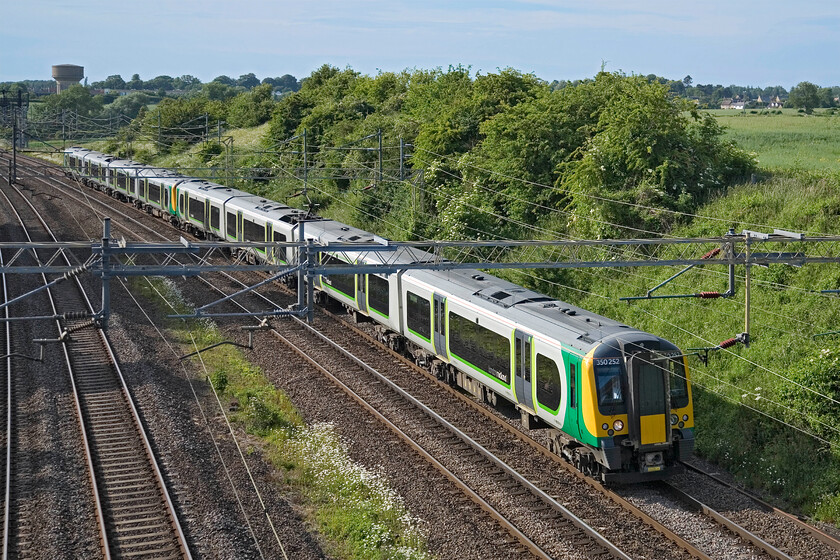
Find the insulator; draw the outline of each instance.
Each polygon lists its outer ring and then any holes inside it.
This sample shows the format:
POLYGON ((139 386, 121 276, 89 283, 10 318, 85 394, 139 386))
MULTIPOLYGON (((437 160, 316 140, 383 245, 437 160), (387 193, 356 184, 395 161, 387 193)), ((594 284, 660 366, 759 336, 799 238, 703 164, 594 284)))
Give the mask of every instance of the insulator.
POLYGON ((81 274, 87 270, 87 266, 82 266, 73 269, 67 272, 62 275, 62 279, 66 280, 72 278, 81 274))
POLYGON ((76 320, 89 318, 91 314, 84 312, 69 312, 62 315, 65 320, 76 320))
POLYGON ((719 292, 700 292, 694 295, 699 298, 712 299, 722 297, 722 294, 719 292))
POLYGON ((711 258, 719 254, 721 250, 720 248, 716 248, 706 253, 705 255, 701 257, 701 260, 703 260, 711 258))
POLYGON ((738 342, 737 338, 730 338, 720 343, 718 346, 721 349, 729 348, 729 347, 733 346, 738 343, 738 342))

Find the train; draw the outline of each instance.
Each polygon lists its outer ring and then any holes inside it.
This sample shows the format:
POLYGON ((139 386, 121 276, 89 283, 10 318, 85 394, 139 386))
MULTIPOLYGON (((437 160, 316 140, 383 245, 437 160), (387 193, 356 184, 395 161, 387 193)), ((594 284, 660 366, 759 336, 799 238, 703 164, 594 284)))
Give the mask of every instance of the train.
MULTIPOLYGON (((518 414, 526 428, 544 430, 551 450, 567 459, 582 472, 604 482, 624 484, 664 478, 681 471, 694 446, 694 414, 687 356, 669 341, 475 269, 449 270, 407 269, 388 274, 330 274, 313 279, 315 297, 335 300, 356 316, 371 320, 380 341, 408 356, 441 379, 490 404, 518 414)), ((318 244, 382 241, 369 232, 233 188, 79 147, 64 150, 64 163, 67 175, 201 237, 226 241, 283 242, 298 240, 301 226, 306 239, 318 244)), ((260 250, 248 249, 248 259, 294 267, 299 255, 287 246, 278 245, 260 250)), ((383 262, 375 252, 347 252, 321 253, 322 263, 374 264, 383 262)), ((432 255, 417 248, 405 247, 387 259, 394 264, 432 262, 432 255)))

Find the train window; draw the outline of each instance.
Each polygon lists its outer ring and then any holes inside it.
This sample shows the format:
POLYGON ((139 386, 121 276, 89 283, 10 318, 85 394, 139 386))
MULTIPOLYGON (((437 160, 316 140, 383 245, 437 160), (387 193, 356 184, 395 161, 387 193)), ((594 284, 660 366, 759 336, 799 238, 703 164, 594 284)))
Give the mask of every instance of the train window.
POLYGON ((211 204, 210 211, 210 227, 218 231, 220 228, 220 208, 216 207, 211 204))
POLYGON ((410 291, 407 291, 407 310, 406 319, 408 329, 418 336, 430 342, 431 334, 431 305, 429 300, 418 295, 410 291))
POLYGON ((117 186, 122 190, 127 190, 128 178, 126 172, 120 171, 117 174, 117 186))
POLYGON ((368 304, 371 309, 383 315, 387 318, 389 315, 389 283, 387 279, 373 275, 367 275, 368 279, 368 304))
POLYGON ((640 386, 639 389, 639 414, 643 416, 654 415, 661 415, 666 413, 665 407, 666 403, 665 398, 665 382, 663 369, 660 365, 652 363, 639 364, 639 372, 638 377, 640 386))
MULTIPOLYGON (((347 297, 355 300, 356 287, 354 274, 333 274, 323 277, 326 283, 334 289, 340 292, 347 297)), ((347 263, 331 255, 325 255, 322 259, 322 264, 335 265, 346 265, 347 263)))
POLYGON ((243 223, 243 241, 260 242, 265 241, 265 226, 249 220, 244 218, 243 223))
POLYGON ((179 194, 179 203, 178 210, 180 215, 183 216, 184 214, 184 202, 185 196, 183 192, 179 194))
POLYGON ((148 200, 155 203, 160 204, 161 198, 161 186, 153 183, 148 183, 148 200))
POLYGON ((227 236, 236 240, 237 236, 237 217, 236 213, 228 212, 226 214, 226 228, 227 236))
POLYGON ((506 384, 510 382, 511 349, 509 339, 490 330, 469 319, 461 316, 453 312, 449 312, 449 346, 450 352, 477 369, 482 371, 506 384))
POLYGON ((558 409, 561 397, 562 389, 560 374, 556 361, 537 352, 536 359, 536 389, 538 402, 543 406, 555 412, 558 409))
POLYGON ((188 202, 188 213, 190 218, 200 223, 204 224, 205 206, 205 202, 194 198, 190 198, 188 202))
POLYGON ((670 379, 670 390, 671 408, 676 409, 688 406, 689 399, 688 394, 688 385, 684 365, 681 358, 669 359, 670 379))
POLYGON ((596 364, 595 369, 595 380, 597 389, 598 403, 602 413, 607 414, 613 414, 622 411, 618 407, 624 404, 624 400, 622 388, 622 369, 619 363, 600 365, 596 364))
POLYGON ((575 363, 570 363, 570 373, 569 396, 570 408, 576 408, 577 404, 577 400, 576 387, 577 383, 576 372, 577 368, 575 363))

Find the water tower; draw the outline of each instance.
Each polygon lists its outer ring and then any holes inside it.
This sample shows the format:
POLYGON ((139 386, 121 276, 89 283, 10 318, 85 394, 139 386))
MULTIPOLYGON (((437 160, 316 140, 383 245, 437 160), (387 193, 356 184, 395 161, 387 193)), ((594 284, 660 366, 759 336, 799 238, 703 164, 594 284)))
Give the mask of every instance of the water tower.
POLYGON ((84 68, 81 66, 67 64, 66 64, 52 66, 52 77, 57 81, 57 89, 56 93, 60 93, 65 89, 80 82, 84 77, 84 68))

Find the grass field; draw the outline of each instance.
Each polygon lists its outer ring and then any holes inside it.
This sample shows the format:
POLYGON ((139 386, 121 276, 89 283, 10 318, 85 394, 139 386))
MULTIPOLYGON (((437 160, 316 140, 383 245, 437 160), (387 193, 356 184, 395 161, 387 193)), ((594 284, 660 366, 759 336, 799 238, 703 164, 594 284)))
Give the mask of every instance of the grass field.
POLYGON ((840 113, 832 115, 823 110, 818 110, 812 115, 805 115, 793 109, 783 109, 781 115, 764 112, 717 110, 710 111, 727 130, 727 137, 733 140, 745 150, 756 153, 760 166, 771 171, 780 170, 805 170, 822 172, 826 171, 831 172, 840 171, 840 113))

